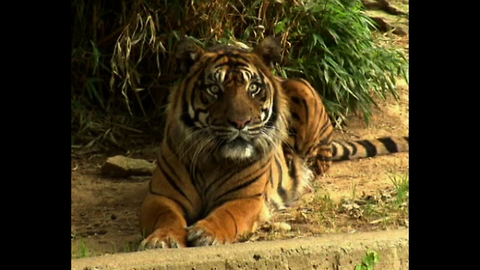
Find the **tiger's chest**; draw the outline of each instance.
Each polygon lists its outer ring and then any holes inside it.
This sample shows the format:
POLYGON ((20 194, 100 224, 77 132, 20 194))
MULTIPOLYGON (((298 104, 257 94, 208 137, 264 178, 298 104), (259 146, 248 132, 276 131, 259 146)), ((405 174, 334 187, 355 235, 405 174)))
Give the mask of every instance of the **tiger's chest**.
POLYGON ((234 166, 223 163, 219 163, 214 165, 210 162, 208 166, 203 168, 199 168, 191 172, 192 181, 198 194, 201 199, 202 203, 198 205, 199 214, 203 215, 207 214, 224 203, 236 199, 250 197, 263 197, 263 202, 268 208, 281 209, 295 200, 301 186, 291 178, 289 171, 282 152, 280 150, 278 154, 273 154, 267 158, 262 159, 247 165, 242 164, 234 166))

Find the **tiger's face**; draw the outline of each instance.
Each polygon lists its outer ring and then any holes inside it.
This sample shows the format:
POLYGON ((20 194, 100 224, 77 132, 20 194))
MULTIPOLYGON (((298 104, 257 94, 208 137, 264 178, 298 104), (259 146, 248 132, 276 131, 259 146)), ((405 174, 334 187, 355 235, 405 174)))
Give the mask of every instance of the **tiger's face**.
MULTIPOLYGON (((229 160, 241 160, 252 159, 268 152, 279 145, 286 135, 285 120, 285 114, 288 110, 284 104, 282 93, 278 91, 280 86, 271 73, 268 60, 268 56, 262 55, 262 51, 248 52, 238 48, 229 46, 218 46, 204 52, 197 48, 187 75, 182 84, 184 90, 182 115, 181 119, 192 140, 200 138, 196 147, 202 147, 202 153, 213 153, 217 158, 229 160)), ((193 52, 189 51, 191 57, 193 52)))

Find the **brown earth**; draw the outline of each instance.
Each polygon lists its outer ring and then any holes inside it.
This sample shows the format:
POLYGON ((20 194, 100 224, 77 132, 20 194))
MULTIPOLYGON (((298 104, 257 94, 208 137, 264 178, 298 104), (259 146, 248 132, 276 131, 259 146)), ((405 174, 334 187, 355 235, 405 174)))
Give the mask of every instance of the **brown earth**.
MULTIPOLYGON (((72 257, 86 256, 132 251, 136 250, 141 239, 138 227, 138 210, 145 195, 149 177, 107 178, 100 175, 100 167, 108 156, 101 154, 94 155, 72 156, 71 187, 71 211, 72 257)), ((289 232, 269 231, 264 228, 249 238, 242 239, 242 241, 254 241, 292 238, 341 232, 367 231, 388 229, 408 226, 408 220, 391 223, 386 227, 367 219, 340 212, 338 206, 342 198, 360 197, 363 193, 374 196, 382 190, 391 190, 393 186, 392 177, 409 175, 409 153, 397 153, 397 154, 353 161, 335 163, 324 177, 314 184, 315 192, 304 195, 304 202, 296 207, 274 216, 273 221, 287 222, 292 226, 289 232)), ((408 86, 405 82, 399 81, 400 99, 397 103, 392 97, 380 102, 371 120, 371 124, 367 126, 359 115, 348 117, 346 128, 336 134, 337 138, 348 139, 367 139, 391 135, 408 136, 409 126, 408 86)), ((152 162, 157 146, 152 146, 123 154, 127 156, 144 158, 152 162)))

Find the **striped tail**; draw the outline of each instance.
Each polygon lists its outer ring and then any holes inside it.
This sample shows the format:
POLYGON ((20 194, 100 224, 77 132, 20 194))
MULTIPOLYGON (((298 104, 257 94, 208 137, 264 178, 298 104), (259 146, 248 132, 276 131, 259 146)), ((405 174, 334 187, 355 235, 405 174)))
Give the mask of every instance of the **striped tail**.
POLYGON ((390 154, 400 152, 409 152, 409 137, 407 136, 405 137, 386 137, 375 139, 369 140, 347 141, 334 140, 332 144, 332 161, 340 161, 356 159, 360 158, 371 157, 390 154))

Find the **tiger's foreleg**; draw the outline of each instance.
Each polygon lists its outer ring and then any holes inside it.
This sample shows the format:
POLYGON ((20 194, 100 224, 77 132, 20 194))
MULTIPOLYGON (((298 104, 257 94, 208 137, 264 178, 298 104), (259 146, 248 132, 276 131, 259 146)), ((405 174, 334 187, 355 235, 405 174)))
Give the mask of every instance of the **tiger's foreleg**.
POLYGON ((235 242, 241 236, 255 231, 258 224, 262 218, 261 214, 264 209, 265 205, 263 196, 252 197, 237 199, 227 202, 213 211, 204 219, 199 221, 188 228, 188 244, 194 246, 204 246, 231 243, 235 242))
POLYGON ((187 235, 186 226, 187 225, 182 208, 174 201, 166 197, 153 194, 148 194, 143 203, 141 211, 140 222, 140 226, 143 230, 142 235, 148 236, 140 243, 139 250, 154 248, 173 248, 186 247, 186 239, 187 235))

